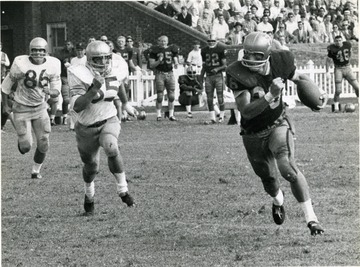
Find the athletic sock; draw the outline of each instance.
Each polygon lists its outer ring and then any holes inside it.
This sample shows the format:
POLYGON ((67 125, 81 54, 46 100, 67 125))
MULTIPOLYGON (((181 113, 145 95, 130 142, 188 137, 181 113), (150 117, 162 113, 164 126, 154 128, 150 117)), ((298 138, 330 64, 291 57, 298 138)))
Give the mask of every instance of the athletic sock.
POLYGON ((223 120, 224 118, 225 111, 220 111, 220 116, 223 120))
POLYGON ((84 185, 85 191, 85 195, 90 199, 88 200, 93 200, 95 192, 95 190, 94 181, 90 182, 92 183, 86 183, 85 181, 84 185))
POLYGON ((169 117, 173 117, 174 115, 174 109, 169 109, 169 117))
POLYGON ((312 205, 311 199, 308 199, 307 201, 299 203, 304 213, 306 221, 306 223, 310 223, 308 222, 312 221, 318 222, 317 216, 315 214, 312 205))
POLYGON ((116 181, 117 194, 121 196, 122 195, 127 192, 128 192, 128 188, 126 178, 125 172, 121 172, 123 173, 114 173, 114 174, 116 181))
POLYGON ((214 121, 216 120, 215 117, 215 111, 210 111, 210 119, 214 121))
POLYGON ((157 109, 157 117, 161 117, 161 109, 157 109))
POLYGON ((277 206, 282 206, 284 202, 284 196, 282 190, 279 189, 279 190, 278 194, 274 197, 273 198, 273 204, 277 206))
POLYGON ((32 173, 40 173, 40 168, 41 170, 42 162, 41 164, 37 163, 34 163, 32 169, 32 173))
POLYGON ((191 113, 191 105, 186 105, 186 111, 189 113, 191 113))

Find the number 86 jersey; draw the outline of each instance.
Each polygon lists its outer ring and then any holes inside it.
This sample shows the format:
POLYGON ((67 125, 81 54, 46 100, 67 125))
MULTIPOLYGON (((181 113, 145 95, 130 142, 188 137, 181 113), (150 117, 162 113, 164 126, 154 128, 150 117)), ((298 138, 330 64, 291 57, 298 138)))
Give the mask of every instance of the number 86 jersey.
POLYGON ((53 89, 61 91, 61 82, 60 77, 61 67, 61 63, 56 57, 46 56, 44 63, 38 65, 31 62, 29 55, 23 55, 15 58, 8 75, 2 83, 2 91, 6 94, 10 94, 13 84, 17 83, 14 98, 15 102, 28 106, 37 106, 45 102, 45 96, 44 87, 48 86, 53 89))

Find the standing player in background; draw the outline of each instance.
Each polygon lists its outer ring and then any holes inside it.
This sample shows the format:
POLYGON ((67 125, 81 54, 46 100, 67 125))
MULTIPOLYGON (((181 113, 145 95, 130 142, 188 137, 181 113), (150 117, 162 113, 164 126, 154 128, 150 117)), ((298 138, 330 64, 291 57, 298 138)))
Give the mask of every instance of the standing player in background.
POLYGON ((330 79, 330 75, 329 70, 331 63, 331 59, 333 62, 335 67, 334 70, 335 92, 332 107, 332 112, 341 112, 340 97, 342 90, 342 83, 343 79, 348 81, 355 91, 357 97, 359 97, 359 85, 353 72, 350 65, 350 61, 352 52, 352 46, 351 42, 343 41, 342 37, 339 35, 335 37, 334 44, 330 44, 327 48, 328 56, 326 59, 326 73, 327 79, 330 79))
POLYGON ((42 165, 45 159, 49 146, 49 136, 51 131, 50 120, 47 110, 46 98, 53 97, 60 95, 61 85, 60 75, 61 71, 61 64, 58 59, 47 55, 48 51, 47 41, 42 38, 36 37, 30 43, 30 56, 24 55, 16 57, 8 74, 2 84, 4 112, 9 113, 8 99, 12 86, 17 83, 12 110, 14 115, 14 124, 18 137, 18 149, 22 155, 30 151, 32 144, 32 130, 33 130, 37 141, 37 145, 34 157, 34 165, 33 163, 31 178, 37 179, 41 178, 40 171, 42 165))
MULTIPOLYGON (((59 51, 56 55, 56 56, 61 62, 61 80, 62 84, 61 89, 61 94, 63 99, 62 106, 62 119, 61 123, 63 124, 67 124, 67 116, 69 109, 70 96, 69 91, 69 87, 67 79, 67 69, 70 65, 71 59, 77 56, 72 42, 68 40, 68 41, 65 42, 65 47, 59 51)), ((52 102, 50 102, 51 108, 51 125, 56 125, 55 121, 57 102, 59 101, 56 99, 52 99, 52 102), (56 104, 53 103, 55 102, 56 104)))
POLYGON ((113 100, 119 97, 126 111, 132 116, 136 116, 138 112, 133 107, 128 104, 126 93, 122 84, 128 75, 127 67, 125 63, 121 65, 118 60, 114 65, 112 61, 113 54, 110 47, 104 41, 95 41, 87 45, 86 49, 87 61, 86 66, 79 65, 69 71, 69 83, 71 90, 80 93, 74 96, 75 100, 73 110, 78 113, 78 120, 75 127, 77 145, 80 156, 84 164, 82 173, 85 186, 85 199, 84 203, 85 215, 92 215, 94 212, 94 205, 95 187, 94 180, 99 170, 100 156, 100 147, 103 147, 107 158, 110 171, 114 176, 116 181, 116 191, 122 201, 130 207, 134 206, 135 202, 128 192, 128 188, 125 173, 123 160, 118 145, 118 139, 121 127, 113 100))
POLYGON ((175 79, 173 71, 173 62, 176 70, 178 66, 178 48, 172 45, 168 46, 168 36, 162 36, 158 38, 158 46, 153 46, 149 55, 150 67, 154 70, 155 76, 155 84, 157 96, 156 104, 157 116, 157 121, 161 121, 162 117, 161 113, 162 109, 162 103, 164 96, 164 89, 166 89, 168 98, 169 120, 172 121, 177 121, 174 115, 175 86, 175 79))
POLYGON ((216 90, 218 104, 220 110, 219 123, 223 123, 225 111, 225 106, 223 94, 224 88, 225 88, 223 72, 226 68, 226 63, 225 48, 219 44, 215 39, 208 39, 208 46, 202 49, 201 52, 203 63, 203 67, 201 71, 200 78, 201 84, 204 79, 204 75, 206 74, 205 83, 205 91, 207 95, 207 101, 208 107, 210 114, 210 121, 206 121, 205 124, 212 124, 216 123, 216 117, 214 109, 214 91, 216 90))
MULTIPOLYGON (((265 190, 273 199, 272 211, 273 219, 276 224, 280 225, 285 221, 284 195, 280 187, 278 171, 283 178, 290 182, 291 191, 304 212, 306 223, 312 235, 322 234, 324 231, 317 218, 313 209, 308 186, 306 179, 296 165, 294 157, 294 130, 293 125, 286 113, 286 107, 283 102, 282 95, 286 80, 290 78, 296 85, 301 80, 312 81, 305 75, 299 74, 296 70, 293 53, 285 50, 277 50, 271 51, 271 39, 266 33, 254 32, 246 36, 244 42, 244 55, 241 61, 234 62, 226 69, 227 85, 233 90, 237 107, 241 113, 241 134, 248 158, 255 172, 261 179, 265 190)), ((322 109, 326 105, 326 101, 318 108, 322 109)))
MULTIPOLYGON (((10 62, 8 57, 6 53, 2 51, 2 44, 0 41, 0 46, 1 70, 1 82, 4 80, 8 72, 8 67, 10 66, 10 62)), ((1 129, 2 131, 4 127, 8 118, 10 117, 10 120, 14 121, 13 120, 12 116, 9 114, 5 114, 3 111, 3 106, 1 103, 1 129)), ((8 104, 11 105, 12 100, 9 99, 10 103, 8 104)))

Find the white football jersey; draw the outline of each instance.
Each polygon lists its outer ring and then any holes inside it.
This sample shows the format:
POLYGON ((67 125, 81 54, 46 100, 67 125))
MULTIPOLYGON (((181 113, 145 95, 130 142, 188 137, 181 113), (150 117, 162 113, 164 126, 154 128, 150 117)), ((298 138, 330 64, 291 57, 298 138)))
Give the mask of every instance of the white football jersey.
MULTIPOLYGON (((93 100, 87 108, 78 113, 78 121, 82 124, 87 126, 99 121, 101 121, 117 115, 117 111, 113 101, 117 96, 120 85, 128 78, 128 68, 127 64, 123 58, 114 57, 113 54, 112 67, 111 72, 105 78, 105 82, 100 89, 101 93, 99 98, 93 100)), ((72 66, 68 68, 68 81, 70 89, 70 95, 76 98, 87 92, 92 83, 95 76, 91 69, 87 66, 77 65, 79 66, 72 66)))
POLYGON ((61 82, 60 78, 61 68, 61 63, 59 59, 47 55, 43 64, 38 65, 31 63, 29 55, 23 55, 15 58, 10 70, 9 74, 2 83, 2 91, 6 94, 10 94, 13 84, 17 83, 16 90, 14 96, 14 100, 19 103, 28 106, 37 106, 41 104, 45 101, 46 95, 44 92, 44 86, 49 85, 49 88, 61 91, 61 82))

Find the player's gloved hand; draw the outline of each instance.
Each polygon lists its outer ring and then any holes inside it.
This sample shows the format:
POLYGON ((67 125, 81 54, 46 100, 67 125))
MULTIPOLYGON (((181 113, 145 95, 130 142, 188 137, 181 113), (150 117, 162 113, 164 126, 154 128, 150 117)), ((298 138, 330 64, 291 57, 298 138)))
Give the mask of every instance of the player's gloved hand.
POLYGON ((329 80, 331 79, 331 74, 328 72, 326 72, 326 79, 329 80))
POLYGON ((135 117, 136 118, 139 114, 139 112, 132 106, 128 103, 127 102, 124 106, 124 110, 131 116, 135 117))
POLYGON ((100 89, 105 82, 105 80, 98 71, 95 71, 95 77, 93 79, 93 84, 92 88, 96 89, 97 91, 100 90, 100 89))

